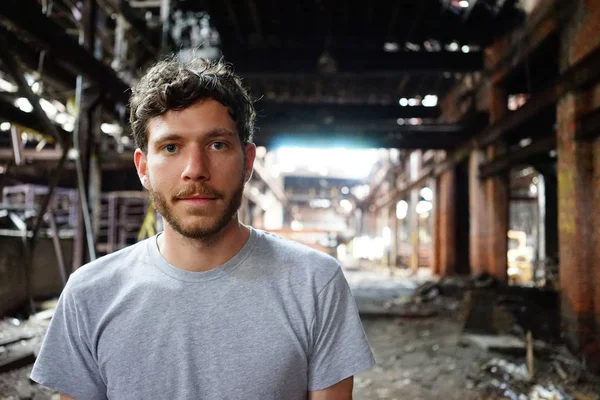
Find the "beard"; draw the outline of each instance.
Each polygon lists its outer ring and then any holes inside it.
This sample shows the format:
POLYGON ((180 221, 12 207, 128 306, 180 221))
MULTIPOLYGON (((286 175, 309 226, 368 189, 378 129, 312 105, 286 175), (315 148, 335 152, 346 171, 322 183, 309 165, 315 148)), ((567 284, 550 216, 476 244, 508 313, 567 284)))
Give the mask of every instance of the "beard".
POLYGON ((178 191, 168 199, 164 194, 154 190, 150 183, 148 190, 150 197, 156 209, 170 226, 183 237, 205 241, 210 241, 217 238, 221 232, 233 219, 237 217, 237 213, 241 205, 245 181, 243 172, 232 195, 228 199, 221 193, 203 184, 198 183, 185 186, 178 191), (181 216, 176 215, 173 205, 181 197, 193 195, 196 194, 217 198, 217 201, 225 201, 225 209, 218 215, 214 215, 217 211, 207 216, 206 210, 193 210, 193 209, 181 216))

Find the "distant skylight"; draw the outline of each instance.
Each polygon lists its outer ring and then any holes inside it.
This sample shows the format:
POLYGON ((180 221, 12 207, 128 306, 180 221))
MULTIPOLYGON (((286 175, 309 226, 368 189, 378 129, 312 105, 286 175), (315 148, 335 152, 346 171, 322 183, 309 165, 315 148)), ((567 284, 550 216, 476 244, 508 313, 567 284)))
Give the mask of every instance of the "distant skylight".
POLYGON ((317 175, 325 177, 342 177, 352 179, 362 179, 368 176, 375 163, 379 158, 378 150, 374 149, 321 148, 283 147, 276 149, 277 167, 281 172, 296 175, 317 175))

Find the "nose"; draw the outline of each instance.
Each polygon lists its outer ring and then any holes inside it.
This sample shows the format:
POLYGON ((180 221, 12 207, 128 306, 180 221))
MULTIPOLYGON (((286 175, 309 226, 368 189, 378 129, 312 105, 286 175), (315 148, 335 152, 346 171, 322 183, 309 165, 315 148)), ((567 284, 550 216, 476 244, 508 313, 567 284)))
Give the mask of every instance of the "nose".
POLYGON ((207 155, 202 152, 200 148, 189 148, 186 157, 186 163, 184 168, 182 172, 182 179, 185 181, 206 181, 210 179, 209 164, 207 159, 207 155))

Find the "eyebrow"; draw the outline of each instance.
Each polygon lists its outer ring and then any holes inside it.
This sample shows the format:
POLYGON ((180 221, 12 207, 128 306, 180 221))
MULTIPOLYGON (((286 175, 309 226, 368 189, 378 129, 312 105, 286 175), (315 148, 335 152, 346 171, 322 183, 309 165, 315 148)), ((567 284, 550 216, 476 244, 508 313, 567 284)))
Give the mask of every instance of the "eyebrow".
POLYGON ((209 138, 220 137, 235 137, 236 135, 235 133, 230 130, 223 128, 218 128, 208 132, 205 136, 209 138))
MULTIPOLYGON (((237 134, 228 129, 222 128, 218 128, 213 130, 212 130, 205 134, 204 138, 208 139, 212 139, 220 137, 235 137, 237 134)), ((158 138, 153 145, 157 147, 166 142, 174 141, 178 141, 184 139, 183 136, 177 133, 168 133, 163 136, 158 138)))

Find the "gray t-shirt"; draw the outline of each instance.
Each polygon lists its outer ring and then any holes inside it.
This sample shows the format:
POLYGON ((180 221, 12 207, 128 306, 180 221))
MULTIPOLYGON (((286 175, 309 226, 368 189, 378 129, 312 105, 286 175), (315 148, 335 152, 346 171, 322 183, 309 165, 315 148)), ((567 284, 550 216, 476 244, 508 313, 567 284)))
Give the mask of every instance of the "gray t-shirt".
POLYGON ((238 254, 221 266, 205 272, 190 272, 173 267, 161 255, 156 244, 156 236, 87 264, 72 274, 61 297, 31 375, 32 380, 80 400, 107 399, 307 399, 307 392, 324 389, 375 364, 358 315, 356 304, 338 262, 333 258, 304 246, 252 228, 250 238, 238 254))

